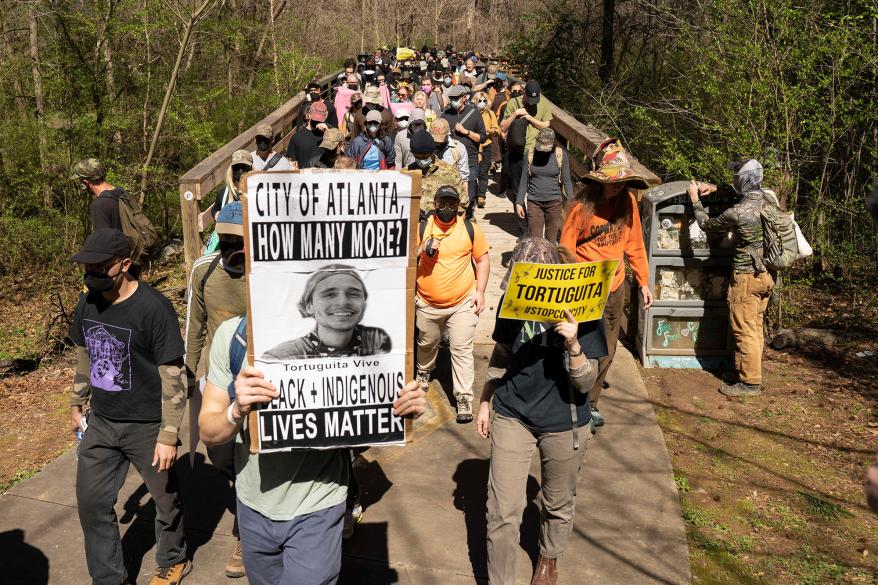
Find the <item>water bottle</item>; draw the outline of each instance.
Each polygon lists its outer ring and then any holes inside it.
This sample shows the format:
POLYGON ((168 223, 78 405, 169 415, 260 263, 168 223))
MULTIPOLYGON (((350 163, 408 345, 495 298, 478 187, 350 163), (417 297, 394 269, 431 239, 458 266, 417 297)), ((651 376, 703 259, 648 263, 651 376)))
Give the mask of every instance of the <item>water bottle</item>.
POLYGON ((86 411, 83 415, 80 421, 80 427, 75 433, 77 444, 75 457, 78 461, 80 446, 85 434, 88 425, 87 421, 88 411, 86 411))

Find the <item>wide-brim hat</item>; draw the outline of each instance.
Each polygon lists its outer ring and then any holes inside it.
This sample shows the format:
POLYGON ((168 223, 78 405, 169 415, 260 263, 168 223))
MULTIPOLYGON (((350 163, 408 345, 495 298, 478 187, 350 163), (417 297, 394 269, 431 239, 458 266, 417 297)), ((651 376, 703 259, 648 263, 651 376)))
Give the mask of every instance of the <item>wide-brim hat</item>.
POLYGON ((379 88, 374 86, 369 86, 363 93, 363 102, 381 106, 385 104, 379 88))
POLYGON ((639 189, 648 189, 649 185, 644 177, 634 170, 630 155, 617 138, 611 138, 604 141, 598 148, 592 158, 593 164, 593 169, 585 174, 582 178, 604 184, 626 182, 639 189))

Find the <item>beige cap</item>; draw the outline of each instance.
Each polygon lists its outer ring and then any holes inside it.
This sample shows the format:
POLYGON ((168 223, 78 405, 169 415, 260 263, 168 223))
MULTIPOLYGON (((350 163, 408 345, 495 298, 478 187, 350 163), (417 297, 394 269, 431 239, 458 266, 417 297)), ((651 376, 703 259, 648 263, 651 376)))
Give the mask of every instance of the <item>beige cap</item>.
POLYGON ((231 165, 233 166, 237 164, 246 164, 252 168, 253 164, 251 152, 246 150, 238 150, 233 153, 231 161, 231 165))
POLYGON ((258 125, 256 129, 256 136, 261 136, 269 138, 273 138, 274 134, 271 124, 264 123, 258 125))

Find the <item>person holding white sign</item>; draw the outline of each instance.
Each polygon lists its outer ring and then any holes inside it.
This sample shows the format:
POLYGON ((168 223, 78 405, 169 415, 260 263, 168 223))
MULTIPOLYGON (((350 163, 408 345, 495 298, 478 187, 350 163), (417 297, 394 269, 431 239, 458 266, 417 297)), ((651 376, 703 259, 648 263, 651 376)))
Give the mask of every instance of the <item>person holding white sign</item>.
POLYGON ((261 359, 283 361, 292 359, 318 357, 364 356, 389 353, 391 349, 391 337, 381 328, 359 325, 365 312, 368 293, 361 277, 352 267, 343 265, 329 265, 313 274, 306 283, 304 291, 297 305, 302 317, 315 319, 315 328, 305 336, 281 343, 264 354, 261 359))
MULTIPOLYGON (((280 396, 277 386, 265 379, 261 371, 246 364, 246 354, 242 352, 238 364, 231 364, 233 340, 242 318, 234 318, 223 323, 216 332, 210 354, 210 366, 199 421, 201 439, 209 447, 235 440, 235 459, 239 522, 244 561, 250 585, 331 585, 337 582, 341 566, 341 545, 349 478, 348 448, 260 453, 250 453, 250 433, 245 426, 249 413, 258 405, 266 405, 280 396)), ((417 417, 425 411, 425 395, 416 382, 410 382, 399 390, 399 396, 393 403, 393 415, 400 417, 410 415, 417 417)))

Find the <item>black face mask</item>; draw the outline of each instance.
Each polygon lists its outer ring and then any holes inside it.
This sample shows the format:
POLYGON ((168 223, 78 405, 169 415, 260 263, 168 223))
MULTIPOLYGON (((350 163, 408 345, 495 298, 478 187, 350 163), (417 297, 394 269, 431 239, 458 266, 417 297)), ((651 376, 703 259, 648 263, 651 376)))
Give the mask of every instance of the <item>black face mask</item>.
POLYGON ((122 274, 121 270, 114 278, 110 276, 105 272, 86 271, 84 277, 84 282, 89 291, 93 293, 104 293, 114 288, 122 274))
POLYGON ((244 242, 231 242, 220 240, 218 244, 219 250, 224 262, 227 267, 239 267, 243 266, 245 258, 244 253, 244 242))
POLYGON ((312 102, 316 102, 321 101, 321 94, 318 92, 311 92, 313 93, 309 93, 310 101, 312 102))
POLYGON ((353 90, 355 91, 359 89, 359 88, 358 84, 347 84, 348 89, 353 90))
POLYGON ((243 175, 251 169, 243 166, 234 166, 232 169, 232 176, 234 183, 238 183, 243 175))
POLYGON ((528 111, 526 112, 532 116, 537 114, 537 105, 535 104, 531 106, 524 106, 524 109, 528 111))
POLYGON ((523 92, 519 91, 514 91, 510 93, 510 97, 513 98, 521 97, 523 94, 523 92))
POLYGON ((256 146, 258 151, 265 151, 269 150, 270 146, 270 142, 268 138, 260 137, 256 139, 256 146))
POLYGON ((452 209, 448 208, 442 209, 436 209, 436 215, 441 222, 446 223, 450 223, 455 218, 457 214, 457 210, 452 209))

